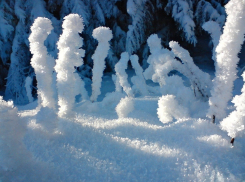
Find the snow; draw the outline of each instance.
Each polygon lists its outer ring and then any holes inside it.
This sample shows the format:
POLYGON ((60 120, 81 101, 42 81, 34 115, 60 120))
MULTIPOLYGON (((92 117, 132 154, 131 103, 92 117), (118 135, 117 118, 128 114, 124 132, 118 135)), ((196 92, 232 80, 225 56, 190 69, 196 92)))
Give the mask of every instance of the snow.
POLYGON ((133 99, 129 97, 124 97, 126 98, 122 98, 119 103, 116 107, 115 109, 119 118, 123 118, 128 116, 128 114, 134 110, 134 104, 133 99))
MULTIPOLYGON (((229 143, 230 139, 217 125, 213 125, 210 120, 206 120, 205 114, 202 118, 197 117, 191 112, 188 118, 184 118, 174 119, 171 123, 165 124, 158 119, 157 111, 159 96, 154 96, 138 97, 127 100, 133 103, 133 112, 127 113, 127 116, 119 118, 115 109, 118 104, 125 101, 125 95, 116 96, 109 92, 102 102, 91 103, 87 101, 76 104, 74 108, 77 116, 73 119, 60 119, 57 123, 57 127, 53 131, 47 132, 46 128, 42 122, 37 122, 37 116, 36 101, 25 106, 19 106, 18 115, 11 113, 5 114, 5 116, 15 117, 15 124, 9 126, 18 126, 17 133, 22 132, 23 139, 21 144, 23 146, 17 150, 11 150, 14 155, 6 156, 0 153, 0 159, 11 160, 15 162, 7 164, 1 162, 0 169, 0 179, 3 181, 206 181, 242 181, 245 177, 244 173, 245 163, 245 153, 243 149, 245 145, 245 138, 239 138, 236 139, 233 149, 229 143)), ((108 85, 102 92, 103 95, 115 87, 112 80, 107 77, 103 77, 102 85, 108 85)), ((1 114, 0 124, 10 121, 1 114)), ((204 113, 208 110, 197 105, 199 111, 204 113)), ((128 72, 129 77, 132 77, 134 71, 128 72)), ((1 136, 7 135, 2 132, 8 130, 1 130, 1 136)), ((52 117, 46 120, 53 121, 52 117)), ((14 135, 14 141, 18 135, 14 135)), ((10 113, 12 109, 7 109, 10 113)))
MULTIPOLYGON (((206 116, 209 109, 209 102, 196 96, 195 85, 204 90, 210 90, 212 80, 208 76, 214 74, 213 70, 205 68, 206 74, 194 64, 188 52, 176 42, 170 42, 171 51, 161 47, 158 36, 152 35, 148 42, 151 54, 148 60, 150 64, 148 74, 143 75, 143 71, 139 64, 139 59, 137 55, 129 56, 128 52, 123 52, 119 61, 115 66, 116 76, 111 73, 103 74, 104 66, 104 59, 108 53, 109 41, 112 37, 111 32, 105 26, 94 30, 93 35, 99 42, 93 57, 94 61, 101 59, 99 64, 95 63, 92 82, 88 79, 81 79, 73 67, 82 65, 85 51, 81 48, 83 40, 78 33, 83 30, 83 21, 79 15, 71 14, 66 17, 63 26, 64 30, 57 45, 60 50, 56 64, 58 97, 53 96, 55 103, 60 105, 59 109, 40 104, 39 99, 23 106, 14 106, 12 101, 7 102, 0 98, 0 181, 118 181, 241 181, 245 179, 245 158, 244 117, 244 88, 242 78, 238 76, 231 94, 234 98, 225 109, 231 114, 220 123, 213 124, 206 116), (140 91, 142 85, 150 93, 137 95, 135 91, 140 91), (94 83, 99 93, 93 101, 88 100, 90 95, 94 98, 94 83), (230 143, 230 137, 236 137, 234 145, 230 143), (145 81, 143 76, 149 75, 151 80, 145 81), (128 67, 129 58, 133 68, 128 67), (98 53, 103 53, 100 58, 98 53)), ((41 70, 45 67, 53 68, 51 59, 43 43, 52 29, 51 22, 44 18, 40 18, 35 21, 30 38, 31 50, 34 55, 32 60, 35 70, 41 77, 37 78, 39 91, 46 87, 45 91, 55 88, 45 79, 44 71, 49 71, 49 81, 54 79, 50 69, 41 70)), ((217 48, 217 70, 221 69, 219 54, 219 48, 225 45, 225 38, 217 48)), ((179 0, 186 12, 190 8, 186 1, 179 0)), ((231 5, 239 0, 231 0, 227 7, 228 12, 231 5)), ((26 89, 30 96, 28 88, 31 84, 30 78, 26 83, 26 89)), ((242 76, 245 82, 245 72, 242 76)), ((135 4, 145 1, 139 0, 135 4)), ((43 96, 50 96, 49 92, 43 96)), ((238 10, 243 6, 237 6, 238 10)), ((234 44, 236 48, 240 47, 234 44)), ((238 29, 237 33, 241 33, 238 29)))

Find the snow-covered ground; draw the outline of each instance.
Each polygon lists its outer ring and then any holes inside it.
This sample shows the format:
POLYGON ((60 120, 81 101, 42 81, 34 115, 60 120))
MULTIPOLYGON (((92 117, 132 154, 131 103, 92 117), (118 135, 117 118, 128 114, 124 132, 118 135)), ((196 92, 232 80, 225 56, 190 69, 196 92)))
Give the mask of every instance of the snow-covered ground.
MULTIPOLYGON (((115 108, 120 100, 113 96, 105 102, 101 102, 107 92, 112 92, 114 89, 114 84, 109 74, 103 77, 101 93, 98 99, 99 102, 83 102, 77 103, 75 109, 76 115, 75 119, 68 120, 60 119, 54 123, 56 125, 52 131, 46 131, 47 127, 37 120, 37 103, 36 101, 27 105, 18 107, 18 111, 19 117, 18 121, 22 126, 26 126, 23 139, 24 147, 14 148, 9 158, 12 160, 13 164, 10 168, 5 167, 0 164, 0 181, 67 181, 154 181, 241 181, 245 179, 245 138, 236 138, 233 148, 231 147, 230 140, 226 132, 222 131, 217 124, 212 124, 210 120, 204 116, 207 112, 208 106, 200 106, 199 113, 191 113, 189 118, 182 119, 166 124, 160 122, 157 115, 158 102, 160 95, 140 97, 133 98, 133 111, 125 118, 118 118, 115 108)), ((243 83, 240 77, 235 83, 234 94, 239 94, 243 83)), ((55 119, 43 116, 45 123, 51 122, 55 119)), ((235 108, 230 104, 228 109, 232 110, 235 108)), ((91 91, 91 87, 87 85, 87 90, 91 91)), ((0 152, 0 162, 2 157, 0 152)))

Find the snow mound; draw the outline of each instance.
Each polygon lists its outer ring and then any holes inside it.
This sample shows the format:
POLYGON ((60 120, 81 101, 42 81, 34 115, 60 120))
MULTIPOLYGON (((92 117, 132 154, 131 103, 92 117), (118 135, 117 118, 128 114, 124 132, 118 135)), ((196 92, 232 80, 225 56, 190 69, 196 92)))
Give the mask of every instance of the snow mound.
POLYGON ((178 119, 184 118, 188 117, 188 110, 179 104, 174 95, 167 95, 161 97, 158 102, 158 106, 159 106, 157 110, 158 117, 162 123, 167 123, 173 121, 173 118, 178 119))
POLYGON ((132 98, 130 97, 124 97, 126 98, 122 98, 119 103, 116 107, 116 111, 117 113, 119 118, 124 118, 128 116, 128 114, 134 110, 134 102, 132 98))

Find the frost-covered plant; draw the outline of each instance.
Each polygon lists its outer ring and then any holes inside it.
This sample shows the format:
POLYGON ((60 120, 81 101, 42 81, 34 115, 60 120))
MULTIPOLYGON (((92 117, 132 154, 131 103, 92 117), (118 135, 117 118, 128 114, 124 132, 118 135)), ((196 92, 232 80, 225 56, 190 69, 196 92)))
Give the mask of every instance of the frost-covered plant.
POLYGON ((118 92, 122 92, 122 86, 120 85, 119 78, 117 75, 113 74, 112 77, 112 79, 115 85, 115 91, 118 92))
POLYGON ((245 103, 245 73, 244 71, 242 75, 244 82, 244 84, 242 90, 242 94, 240 95, 235 96, 232 101, 234 104, 236 108, 236 110, 231 113, 230 114, 230 115, 223 120, 220 124, 221 129, 228 132, 228 135, 232 138, 233 138, 244 135, 245 133, 245 103))
POLYGON ((173 18, 179 25, 179 29, 183 30, 184 36, 187 42, 188 42, 194 45, 198 42, 197 41, 195 34, 195 23, 193 20, 193 9, 192 11, 193 6, 192 1, 180 0, 169 0, 167 5, 165 9, 166 12, 169 13, 171 12, 173 18))
POLYGON ((156 54, 160 51, 161 51, 162 47, 161 44, 161 40, 162 39, 158 38, 157 34, 153 34, 147 39, 147 43, 150 49, 150 53, 151 53, 148 58, 147 61, 147 62, 149 65, 147 69, 145 70, 143 74, 144 74, 145 79, 149 80, 152 79, 152 75, 154 74, 154 59, 153 59, 156 54))
POLYGON ((190 80, 190 81, 194 87, 195 94, 200 93, 202 97, 204 97, 208 98, 210 94, 209 91, 211 88, 211 79, 209 75, 201 70, 194 64, 193 60, 190 55, 188 51, 181 47, 177 42, 171 41, 169 44, 170 48, 172 48, 172 50, 177 57, 180 58, 183 64, 184 69, 186 69, 185 74, 190 80))
POLYGON ((122 98, 119 103, 116 107, 115 109, 119 118, 124 118, 128 116, 128 114, 134 110, 134 102, 132 98, 130 97, 124 97, 126 98, 122 98))
POLYGON ((94 62, 92 73, 93 73, 92 81, 92 91, 91 100, 92 102, 97 101, 98 96, 101 94, 101 91, 100 91, 103 73, 103 72, 105 68, 105 59, 107 56, 110 46, 109 42, 112 38, 112 32, 109 28, 105 27, 99 27, 93 30, 93 37, 98 40, 98 45, 92 58, 94 62))
MULTIPOLYGON (((26 162, 30 156, 25 155, 28 153, 22 141, 25 134, 25 130, 26 130, 24 123, 21 122, 19 118, 17 112, 17 108, 15 108, 12 101, 7 102, 3 100, 3 96, 0 96, 0 137, 0 157, 0 171, 7 172, 10 170, 14 170, 18 165, 22 165, 22 163, 26 162)), ((2 175, 1 178, 2 180, 2 175)))
POLYGON ((55 110, 56 106, 54 96, 54 91, 52 88, 52 76, 54 64, 54 58, 49 55, 48 55, 46 47, 44 46, 44 42, 49 34, 50 34, 52 29, 53 29, 52 24, 50 20, 46 18, 38 17, 34 22, 31 28, 32 33, 31 34, 29 38, 30 44, 30 50, 33 55, 32 59, 31 60, 31 64, 35 71, 36 75, 38 91, 38 97, 39 103, 42 107, 46 107, 51 108, 55 110))
POLYGON ((115 66, 116 76, 118 77, 119 81, 120 84, 125 92, 129 97, 133 97, 133 92, 131 87, 127 79, 128 77, 128 76, 125 70, 127 69, 129 58, 129 56, 127 52, 123 52, 122 54, 121 52, 121 59, 119 61, 115 66))
MULTIPOLYGON (((73 109, 75 102, 75 96, 79 94, 77 91, 80 89, 76 88, 85 85, 77 85, 82 82, 79 77, 75 76, 75 71, 74 66, 79 66, 83 64, 83 59, 80 57, 83 57, 85 53, 84 49, 80 49, 83 44, 83 39, 79 36, 78 32, 82 32, 84 27, 83 24, 83 19, 79 15, 75 14, 70 14, 64 18, 64 21, 62 26, 63 32, 57 44, 59 49, 58 58, 56 61, 55 69, 57 73, 57 79, 58 97, 59 111, 58 115, 62 117, 65 116, 69 116, 73 114, 73 109)), ((87 95, 86 90, 82 89, 85 92, 80 94, 87 95)))
POLYGON ((202 27, 202 28, 210 34, 212 38, 213 46, 213 53, 212 58, 215 62, 215 66, 216 64, 216 51, 215 53, 216 48, 218 45, 220 39, 221 33, 222 35, 221 29, 218 23, 217 23, 213 21, 209 21, 205 23, 204 23, 202 27))
POLYGON ((28 99, 30 103, 33 102, 32 91, 31 87, 32 85, 32 81, 33 81, 31 77, 29 75, 26 79, 25 84, 25 86, 27 94, 28 99))
POLYGON ((224 28, 223 34, 221 35, 219 44, 216 49, 217 59, 217 63, 215 75, 213 82, 214 87, 211 91, 211 96, 209 102, 210 107, 208 113, 208 117, 215 116, 219 119, 225 118, 227 103, 232 97, 233 82, 237 78, 236 73, 237 75, 237 64, 239 60, 238 55, 241 49, 241 46, 244 41, 245 28, 244 24, 245 20, 245 0, 232 0, 226 5, 227 19, 224 28))
POLYGON ((180 105, 176 99, 176 96, 172 95, 165 95, 160 98, 158 102, 158 107, 157 112, 159 120, 163 123, 167 123, 172 121, 174 117, 176 119, 185 118, 189 116, 188 111, 188 110, 180 105))
POLYGON ((143 74, 143 70, 138 61, 139 59, 137 55, 131 55, 130 58, 133 69, 134 68, 136 75, 131 78, 132 83, 134 84, 142 95, 148 95, 147 85, 146 84, 143 74))

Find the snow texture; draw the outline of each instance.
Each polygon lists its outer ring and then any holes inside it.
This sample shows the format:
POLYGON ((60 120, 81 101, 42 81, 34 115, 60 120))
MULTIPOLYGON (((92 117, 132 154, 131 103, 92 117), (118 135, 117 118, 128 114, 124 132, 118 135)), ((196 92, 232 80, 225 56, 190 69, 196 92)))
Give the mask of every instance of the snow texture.
POLYGON ((27 94, 27 95, 29 102, 33 102, 32 91, 32 81, 33 81, 31 77, 27 76, 29 77, 26 77, 25 86, 27 94))
POLYGON ((109 42, 112 38, 112 32, 109 28, 105 27, 99 27, 95 29, 94 29, 92 34, 94 38, 98 40, 98 45, 92 57, 94 63, 92 73, 93 74, 92 81, 92 91, 91 100, 92 102, 97 101, 98 96, 101 94, 101 90, 100 92, 101 87, 101 83, 104 69, 105 69, 105 58, 107 57, 110 46, 109 42))
POLYGON ((55 110, 56 108, 56 103, 54 99, 54 91, 52 85, 52 80, 53 82, 52 76, 54 64, 54 58, 53 58, 49 55, 48 54, 46 47, 44 46, 44 42, 49 34, 50 34, 52 29, 53 29, 52 24, 50 20, 46 18, 38 17, 34 22, 31 28, 32 33, 31 34, 29 38, 30 44, 30 50, 33 55, 32 59, 31 60, 31 64, 35 71, 36 75, 38 91, 38 95, 39 103, 40 103, 42 107, 47 107, 51 108, 55 110))
POLYGON ((2 95, 0 98, 0 116, 1 114, 0 121, 0 149, 1 147, 0 154, 0 179, 2 180, 3 173, 6 172, 17 169, 27 161, 28 161, 30 156, 25 155, 28 153, 23 142, 22 141, 26 132, 26 128, 23 121, 21 120, 20 119, 17 113, 18 111, 16 107, 15 108, 12 101, 8 102, 4 101, 2 95))
POLYGON ((125 70, 127 69, 129 58, 129 56, 127 52, 123 52, 122 54, 121 52, 121 58, 117 64, 116 63, 115 68, 116 74, 119 80, 119 82, 124 91, 129 97, 133 97, 133 92, 131 87, 127 79, 128 77, 128 76, 125 70))
POLYGON ((245 27, 244 28, 245 16, 245 0, 232 0, 225 6, 228 17, 225 24, 223 33, 220 38, 220 41, 216 49, 217 63, 215 75, 213 82, 214 87, 211 91, 211 96, 209 100, 210 108, 208 114, 209 118, 213 116, 211 115, 215 115, 217 119, 223 119, 226 115, 226 109, 228 101, 231 100, 232 96, 233 83, 237 76, 237 65, 239 61, 238 54, 244 41, 245 27))
POLYGON ((245 103, 245 73, 244 71, 242 75, 244 82, 244 84, 242 89, 242 93, 241 95, 237 95, 233 98, 232 103, 234 103, 234 104, 236 108, 233 112, 229 114, 229 116, 224 119, 220 124, 221 129, 228 132, 228 135, 233 138, 240 136, 240 137, 244 135, 245 133, 245 103))
POLYGON ((57 44, 59 50, 58 59, 56 60, 56 64, 55 69, 57 73, 57 79, 58 97, 59 113, 58 113, 60 117, 70 117, 74 116, 73 108, 75 103, 75 96, 81 93, 77 93, 80 89, 83 91, 82 96, 86 99, 87 91, 83 88, 81 89, 84 85, 82 80, 76 75, 74 67, 82 66, 83 62, 82 56, 84 58, 85 51, 81 48, 83 44, 83 40, 78 33, 83 31, 84 26, 83 25, 83 19, 79 15, 75 14, 70 14, 64 18, 62 29, 63 27, 63 32, 57 44))
POLYGON ((133 98, 129 97, 124 97, 126 98, 122 98, 119 103, 116 107, 115 109, 119 118, 126 118, 130 112, 131 113, 134 109, 134 103, 133 98))
POLYGON ((139 59, 137 55, 131 55, 130 58, 133 69, 134 68, 136 75, 137 76, 132 77, 131 80, 132 82, 137 88, 141 94, 142 95, 144 96, 149 94, 147 88, 147 87, 143 74, 143 70, 138 61, 139 59))
POLYGON ((173 95, 165 95, 160 98, 158 102, 158 107, 157 112, 159 120, 163 123, 167 123, 173 121, 173 118, 178 120, 179 119, 187 118, 189 116, 188 111, 187 109, 181 106, 175 98, 177 98, 173 95))
MULTIPOLYGON (((236 139, 233 149, 229 142, 230 138, 217 125, 213 125, 209 120, 197 118, 190 112, 189 118, 175 120, 171 123, 161 123, 158 118, 157 112, 159 96, 133 97, 134 107, 133 111, 123 118, 118 118, 115 108, 123 94, 114 92, 115 96, 111 93, 101 102, 92 103, 88 101, 78 103, 74 109, 76 117, 72 119, 60 118, 58 126, 54 132, 44 132, 43 123, 36 123, 37 101, 24 106, 19 106, 17 122, 27 128, 23 134, 21 128, 16 124, 10 125, 18 128, 18 130, 11 129, 7 131, 1 124, 0 131, 11 132, 10 136, 19 140, 14 133, 22 133, 24 146, 31 155, 22 155, 24 148, 15 148, 16 143, 9 148, 12 155, 8 155, 8 160, 2 152, 7 147, 2 147, 3 136, 7 136, 1 133, 0 142, 1 147, 0 160, 13 161, 8 166, 0 164, 0 180, 5 181, 49 181, 53 182, 60 181, 242 181, 245 177, 244 171, 245 165, 244 153, 245 137, 236 139)), ((175 76, 175 78, 168 77, 166 81, 168 86, 171 82, 175 92, 179 89, 179 94, 183 91, 181 78, 175 76)), ((114 88, 113 80, 103 77, 102 85, 109 85, 101 91, 103 96, 114 88)), ((0 121, 13 121, 13 116, 9 107, 1 114, 0 121)), ((199 104, 195 106, 198 112, 202 113, 204 119, 208 106, 206 102, 206 110, 199 104)), ((130 79, 134 74, 134 70, 127 70, 130 79)), ((182 108, 182 103, 176 96, 175 100, 182 108)), ((181 96, 188 97, 184 91, 181 96)), ((47 118, 49 123, 54 118, 47 118)), ((236 88, 241 84, 236 82, 236 88)), ((193 106, 192 100, 188 106, 193 106)))

